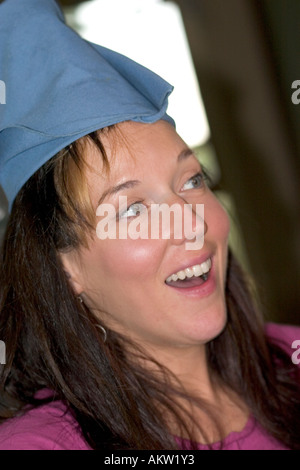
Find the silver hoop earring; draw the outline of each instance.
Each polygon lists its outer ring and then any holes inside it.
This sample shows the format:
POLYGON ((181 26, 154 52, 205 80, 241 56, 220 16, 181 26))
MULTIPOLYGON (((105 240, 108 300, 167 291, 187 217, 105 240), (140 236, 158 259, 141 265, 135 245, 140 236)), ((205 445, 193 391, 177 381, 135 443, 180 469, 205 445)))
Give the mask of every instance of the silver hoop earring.
POLYGON ((83 304, 83 300, 80 295, 79 297, 78 295, 77 300, 82 304, 83 304))
POLYGON ((103 342, 105 343, 107 339, 107 333, 104 327, 100 325, 96 325, 97 328, 101 329, 101 330, 103 334, 103 342))

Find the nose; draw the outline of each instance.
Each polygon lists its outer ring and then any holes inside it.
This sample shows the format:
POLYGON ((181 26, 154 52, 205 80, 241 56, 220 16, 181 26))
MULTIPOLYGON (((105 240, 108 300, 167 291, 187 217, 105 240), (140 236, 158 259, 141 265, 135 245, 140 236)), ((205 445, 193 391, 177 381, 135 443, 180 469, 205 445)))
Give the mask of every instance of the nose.
POLYGON ((185 248, 188 250, 199 250, 203 248, 204 242, 204 237, 207 232, 208 227, 205 221, 204 214, 204 204, 193 204, 195 205, 184 203, 184 214, 183 233, 185 240, 185 248))
POLYGON ((162 222, 162 238, 169 238, 173 244, 179 245, 185 242, 187 250, 198 250, 202 248, 204 243, 204 237, 208 229, 207 225, 204 219, 204 204, 190 204, 182 197, 175 195, 169 198, 165 205, 169 211, 169 225, 168 227, 162 222))

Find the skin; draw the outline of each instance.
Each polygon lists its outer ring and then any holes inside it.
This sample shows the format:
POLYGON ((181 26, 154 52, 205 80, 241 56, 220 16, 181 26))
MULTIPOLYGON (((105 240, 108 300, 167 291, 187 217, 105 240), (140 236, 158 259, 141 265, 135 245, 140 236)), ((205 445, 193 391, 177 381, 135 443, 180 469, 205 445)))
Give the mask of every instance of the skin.
MULTIPOLYGON (((86 155, 88 163, 96 172, 89 171, 87 175, 91 199, 96 212, 100 196, 110 187, 128 180, 139 180, 141 183, 132 188, 122 190, 116 194, 106 198, 104 203, 111 203, 118 209, 119 196, 127 196, 128 205, 143 200, 143 204, 148 208, 151 203, 184 204, 204 204, 206 229, 204 247, 200 250, 186 250, 186 237, 174 239, 171 232, 170 239, 123 240, 115 239, 100 240, 96 237, 90 240, 88 249, 83 248, 78 252, 64 255, 64 261, 71 276, 77 293, 81 295, 90 307, 98 311, 106 324, 130 334, 134 339, 161 347, 184 347, 203 344, 212 339, 222 331, 226 322, 226 314, 224 289, 227 263, 227 244, 229 228, 228 216, 213 194, 203 182, 198 189, 186 183, 202 169, 193 153, 178 164, 177 157, 187 147, 170 124, 162 120, 154 124, 122 123, 121 129, 126 138, 126 142, 117 143, 116 149, 109 148, 108 152, 111 168, 109 177, 104 176, 101 161, 94 150, 86 155), (213 255, 216 278, 216 288, 212 294, 204 298, 182 295, 164 283, 169 275, 199 256, 206 254, 213 255)), ((193 224, 196 225, 196 214, 193 214, 193 224)), ((124 225, 125 220, 120 220, 120 224, 124 225)))
MULTIPOLYGON (((129 205, 141 200, 148 211, 151 203, 184 204, 205 204, 205 232, 203 248, 195 252, 186 250, 186 238, 175 239, 172 235, 169 239, 150 239, 100 240, 95 236, 90 239, 88 247, 62 255, 64 265, 71 278, 73 289, 98 316, 103 323, 110 328, 126 334, 149 350, 160 362, 168 366, 184 383, 186 387, 194 390, 201 382, 201 392, 210 402, 222 407, 222 412, 227 409, 230 416, 227 420, 228 430, 238 430, 245 425, 245 413, 233 412, 233 403, 226 393, 216 389, 212 383, 206 361, 205 344, 220 334, 226 325, 225 286, 227 263, 229 220, 226 212, 205 183, 193 185, 190 179, 201 170, 200 164, 191 152, 178 163, 178 155, 188 148, 170 124, 162 120, 152 124, 127 122, 119 125, 119 132, 103 137, 110 164, 109 176, 103 170, 101 160, 94 149, 90 148, 86 150, 86 159, 90 167, 87 176, 91 200, 96 212, 101 195, 109 188, 129 180, 139 180, 139 184, 108 196, 103 202, 113 204, 118 209, 119 196, 127 196, 129 205), (213 257, 215 284, 213 291, 208 295, 187 295, 166 285, 165 280, 171 274, 178 271, 181 266, 186 266, 196 258, 206 254, 213 257)), ((193 211, 193 227, 197 225, 197 216, 193 211)))

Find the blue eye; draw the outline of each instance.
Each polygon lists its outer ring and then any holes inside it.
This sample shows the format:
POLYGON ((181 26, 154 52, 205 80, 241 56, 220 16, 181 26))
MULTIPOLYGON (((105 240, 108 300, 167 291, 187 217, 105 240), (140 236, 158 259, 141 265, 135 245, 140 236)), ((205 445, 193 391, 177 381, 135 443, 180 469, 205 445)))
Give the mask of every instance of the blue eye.
POLYGON ((136 202, 128 207, 128 208, 119 215, 119 219, 124 218, 134 217, 138 216, 144 211, 146 207, 143 203, 139 202, 136 202))
POLYGON ((183 185, 182 189, 185 190, 201 188, 203 186, 204 178, 202 173, 198 173, 192 177, 183 185))

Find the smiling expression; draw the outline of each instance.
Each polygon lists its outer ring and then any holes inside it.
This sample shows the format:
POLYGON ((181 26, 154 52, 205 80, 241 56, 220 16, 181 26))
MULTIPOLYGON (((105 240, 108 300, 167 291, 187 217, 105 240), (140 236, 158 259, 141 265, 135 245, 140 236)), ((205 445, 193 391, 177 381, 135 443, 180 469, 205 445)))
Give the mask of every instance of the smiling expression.
MULTIPOLYGON (((197 251, 186 251, 184 235, 178 239, 171 235, 168 239, 113 239, 99 240, 96 236, 91 239, 87 248, 83 247, 75 252, 62 255, 66 269, 71 275, 73 288, 108 327, 126 334, 138 341, 152 345, 180 347, 197 344, 204 344, 218 335, 226 325, 225 285, 227 262, 227 244, 229 229, 229 220, 227 214, 205 183, 199 162, 170 124, 164 121, 159 121, 153 124, 127 122, 117 125, 125 139, 118 139, 116 134, 112 145, 112 135, 108 134, 102 138, 110 163, 109 175, 104 174, 101 160, 95 150, 90 149, 86 155, 87 162, 95 171, 88 170, 87 177, 91 200, 96 212, 99 202, 111 203, 118 209, 119 196, 127 196, 128 205, 118 216, 118 224, 123 224, 142 211, 148 216, 152 204, 191 204, 193 208, 198 204, 204 204, 205 214, 205 234, 203 247, 197 251)), ((194 226, 198 217, 193 213, 194 226)))

